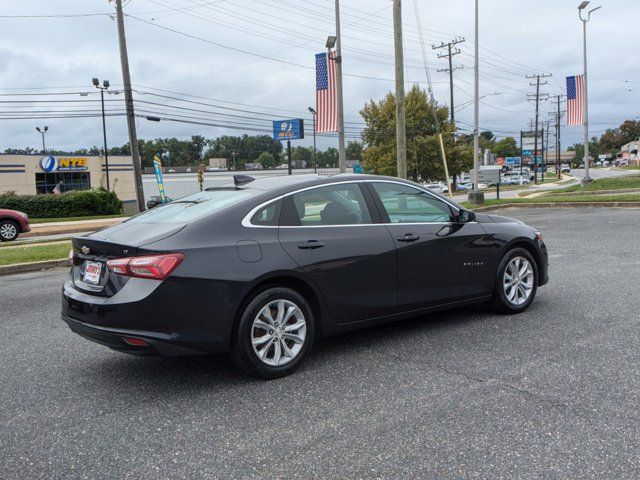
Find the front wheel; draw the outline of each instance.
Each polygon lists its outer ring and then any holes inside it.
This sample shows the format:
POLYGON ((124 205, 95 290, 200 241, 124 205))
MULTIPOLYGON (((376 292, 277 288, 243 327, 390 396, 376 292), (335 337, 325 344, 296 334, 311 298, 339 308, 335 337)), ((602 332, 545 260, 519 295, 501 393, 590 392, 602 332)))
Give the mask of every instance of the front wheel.
POLYGON ((0 241, 11 241, 17 238, 19 233, 19 229, 17 224, 11 220, 5 220, 0 223, 0 241))
POLYGON ((299 366, 312 346, 315 334, 315 325, 312 311, 307 301, 297 292, 288 288, 274 287, 258 293, 245 307, 234 334, 232 349, 232 356, 237 366, 247 374, 260 378, 269 379, 289 375, 299 366))
POLYGON ((494 309, 503 313, 520 313, 527 309, 532 302, 537 292, 538 276, 537 265, 531 254, 525 248, 514 248, 505 255, 500 263, 495 281, 493 298, 491 304, 494 309))

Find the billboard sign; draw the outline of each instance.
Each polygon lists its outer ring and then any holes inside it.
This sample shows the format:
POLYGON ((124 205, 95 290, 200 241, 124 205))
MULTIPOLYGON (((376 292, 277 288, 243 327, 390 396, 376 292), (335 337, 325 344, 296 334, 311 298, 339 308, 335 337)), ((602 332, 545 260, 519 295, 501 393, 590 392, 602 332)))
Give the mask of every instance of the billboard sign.
POLYGON ((304 123, 303 119, 287 119, 285 120, 279 120, 273 121, 273 138, 278 141, 302 139, 304 138, 304 123))
POLYGON ((517 156, 518 157, 506 157, 505 162, 506 160, 506 165, 509 166, 520 165, 520 163, 521 157, 517 156))

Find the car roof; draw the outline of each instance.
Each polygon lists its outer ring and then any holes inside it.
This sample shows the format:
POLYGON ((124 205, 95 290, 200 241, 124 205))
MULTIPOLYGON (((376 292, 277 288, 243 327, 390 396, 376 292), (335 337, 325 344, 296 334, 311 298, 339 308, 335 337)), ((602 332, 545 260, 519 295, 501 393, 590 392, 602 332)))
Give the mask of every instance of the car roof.
MULTIPOLYGON (((236 187, 232 183, 218 188, 228 188, 251 189, 256 189, 257 197, 262 201, 292 192, 304 188, 339 182, 360 181, 389 181, 406 184, 408 186, 420 188, 426 188, 423 186, 409 180, 402 179, 395 177, 366 174, 349 174, 320 175, 314 174, 286 175, 277 175, 270 177, 257 178, 253 181, 236 187)), ((430 190, 431 194, 441 198, 448 203, 453 205, 457 208, 462 209, 463 207, 453 200, 430 190)))

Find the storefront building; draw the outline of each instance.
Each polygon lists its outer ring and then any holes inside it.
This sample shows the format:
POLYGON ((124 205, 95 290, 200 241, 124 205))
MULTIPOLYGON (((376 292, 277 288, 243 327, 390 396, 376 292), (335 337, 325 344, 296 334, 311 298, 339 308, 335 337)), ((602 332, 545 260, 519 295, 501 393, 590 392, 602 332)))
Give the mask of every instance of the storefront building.
MULTIPOLYGON (((61 192, 73 190, 84 190, 107 186, 106 175, 107 171, 103 156, 53 156, 31 155, 0 155, 0 194, 12 192, 19 195, 52 194, 57 185, 61 192)), ((122 156, 109 157, 109 181, 110 189, 115 192, 125 205, 136 204, 135 185, 131 157, 122 156)))

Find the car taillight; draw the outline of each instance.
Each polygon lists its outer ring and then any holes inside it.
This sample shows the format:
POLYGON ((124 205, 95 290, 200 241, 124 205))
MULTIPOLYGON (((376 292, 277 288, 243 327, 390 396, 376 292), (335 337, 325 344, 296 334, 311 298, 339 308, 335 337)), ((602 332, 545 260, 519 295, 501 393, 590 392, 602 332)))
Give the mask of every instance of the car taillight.
POLYGON ((72 248, 69 252, 68 257, 68 262, 70 266, 73 266, 74 262, 74 260, 75 254, 73 249, 72 248))
POLYGON ((151 255, 136 257, 107 260, 107 266, 112 273, 125 276, 163 280, 171 274, 184 259, 183 253, 172 253, 170 254, 151 255))

